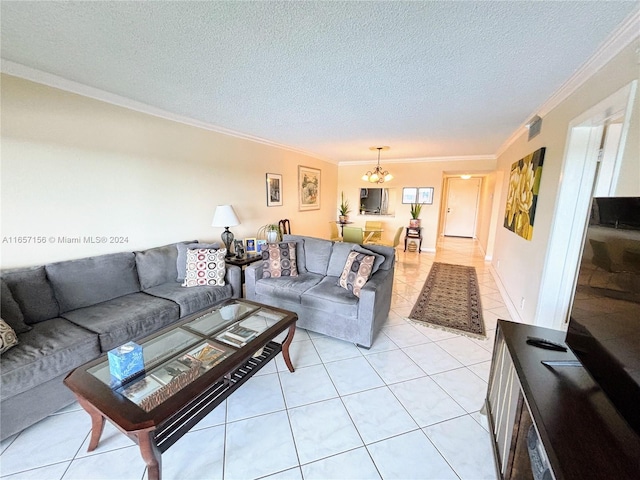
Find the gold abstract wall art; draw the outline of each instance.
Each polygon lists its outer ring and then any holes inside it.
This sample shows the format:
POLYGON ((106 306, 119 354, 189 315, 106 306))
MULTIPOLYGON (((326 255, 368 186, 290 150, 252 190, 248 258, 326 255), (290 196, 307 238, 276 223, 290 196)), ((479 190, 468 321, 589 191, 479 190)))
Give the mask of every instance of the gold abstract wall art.
POLYGON ((532 240, 534 222, 543 163, 546 148, 543 147, 512 164, 510 173, 508 194, 505 211, 504 227, 527 240, 532 240))

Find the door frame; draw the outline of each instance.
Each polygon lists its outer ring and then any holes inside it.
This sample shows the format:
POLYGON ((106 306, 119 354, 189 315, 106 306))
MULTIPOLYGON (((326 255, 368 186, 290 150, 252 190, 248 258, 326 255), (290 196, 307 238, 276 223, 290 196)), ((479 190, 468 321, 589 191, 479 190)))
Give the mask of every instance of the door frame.
POLYGON ((591 201, 592 193, 595 185, 598 159, 604 126, 610 118, 620 116, 624 117, 622 133, 615 164, 618 170, 624 148, 637 88, 637 79, 630 83, 572 120, 569 124, 562 169, 549 240, 549 247, 546 253, 535 316, 536 324, 559 330, 566 330, 578 272, 578 268, 591 201))

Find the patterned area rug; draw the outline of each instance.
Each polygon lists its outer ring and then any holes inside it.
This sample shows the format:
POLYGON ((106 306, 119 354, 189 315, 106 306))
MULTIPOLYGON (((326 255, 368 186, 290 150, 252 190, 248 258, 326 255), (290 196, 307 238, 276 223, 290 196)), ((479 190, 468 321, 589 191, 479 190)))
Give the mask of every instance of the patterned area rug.
POLYGON ((410 314, 409 319, 429 326, 476 338, 486 338, 481 306, 479 288, 475 268, 473 267, 435 262, 432 267, 419 297, 410 314))

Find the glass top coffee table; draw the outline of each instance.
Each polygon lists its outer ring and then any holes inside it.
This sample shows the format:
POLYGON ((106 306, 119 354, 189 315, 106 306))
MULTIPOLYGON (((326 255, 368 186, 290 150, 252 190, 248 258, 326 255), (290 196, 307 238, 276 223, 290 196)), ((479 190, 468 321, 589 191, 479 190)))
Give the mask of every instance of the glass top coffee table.
POLYGON ((294 336, 297 317, 295 313, 249 301, 235 299, 196 313, 137 342, 143 349, 145 371, 123 384, 111 377, 107 357, 103 356, 76 369, 65 378, 64 383, 76 396, 80 405, 88 412, 92 420, 92 431, 88 452, 97 447, 107 419, 139 445, 142 456, 148 467, 148 480, 161 478, 161 454, 173 444, 281 351, 289 372, 295 372, 289 354, 289 346, 294 336), (281 345, 273 340, 287 328, 288 332, 281 345))

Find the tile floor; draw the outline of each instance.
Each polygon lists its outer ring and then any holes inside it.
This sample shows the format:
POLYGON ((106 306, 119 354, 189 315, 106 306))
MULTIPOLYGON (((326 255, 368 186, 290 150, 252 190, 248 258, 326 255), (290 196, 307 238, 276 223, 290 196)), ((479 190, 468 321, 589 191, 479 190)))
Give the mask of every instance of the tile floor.
MULTIPOLYGON (((163 479, 391 479, 492 479, 496 477, 486 418, 479 413, 485 398, 496 320, 510 316, 475 240, 451 238, 440 241, 436 255, 398 252, 392 308, 389 318, 369 351, 349 343, 299 329, 291 348, 292 359, 297 369, 294 374, 289 373, 280 357, 263 369, 163 455, 163 479), (409 323, 404 317, 408 315, 434 260, 476 266, 488 338, 481 341, 409 323)), ((93 453, 86 452, 90 427, 89 416, 75 404, 0 443, 0 474, 2 479, 119 479, 143 480, 147 471, 137 446, 107 423, 100 445, 93 453)))

